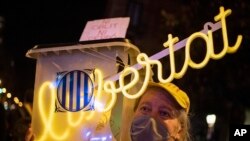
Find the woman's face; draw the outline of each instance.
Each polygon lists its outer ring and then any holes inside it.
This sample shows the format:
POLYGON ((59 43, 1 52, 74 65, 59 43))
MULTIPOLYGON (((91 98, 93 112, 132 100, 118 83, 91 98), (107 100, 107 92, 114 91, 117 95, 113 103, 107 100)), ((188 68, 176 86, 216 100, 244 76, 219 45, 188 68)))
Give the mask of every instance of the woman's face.
POLYGON ((149 88, 144 94, 139 103, 135 113, 135 117, 147 115, 159 120, 163 123, 168 130, 169 132, 169 137, 173 138, 177 139, 180 138, 180 134, 181 126, 180 122, 178 120, 174 111, 176 111, 176 108, 174 108, 174 102, 169 98, 165 95, 167 94, 162 91, 160 91, 156 89, 149 88))

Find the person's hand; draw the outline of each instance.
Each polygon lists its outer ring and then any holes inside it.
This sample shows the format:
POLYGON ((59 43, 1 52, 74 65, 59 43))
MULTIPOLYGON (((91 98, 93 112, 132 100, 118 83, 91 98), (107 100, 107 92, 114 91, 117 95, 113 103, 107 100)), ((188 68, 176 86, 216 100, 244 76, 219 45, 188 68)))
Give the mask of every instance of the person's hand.
POLYGON ((34 141, 34 135, 31 127, 29 127, 26 133, 25 137, 25 141, 34 141))

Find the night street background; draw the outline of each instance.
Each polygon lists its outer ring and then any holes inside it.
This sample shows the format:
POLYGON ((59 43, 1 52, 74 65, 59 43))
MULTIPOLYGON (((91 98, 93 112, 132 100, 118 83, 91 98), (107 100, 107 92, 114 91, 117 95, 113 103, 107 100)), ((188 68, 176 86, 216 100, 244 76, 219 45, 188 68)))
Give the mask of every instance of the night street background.
MULTIPOLYGON (((23 100, 26 94, 32 97, 35 79, 35 74, 36 60, 25 57, 25 53, 36 45, 41 44, 48 44, 78 42, 87 21, 98 19, 129 16, 131 21, 127 36, 141 51, 146 53, 150 56, 165 48, 161 45, 167 40, 167 34, 171 33, 175 36, 178 36, 181 40, 188 37, 193 33, 202 30, 204 24, 210 21, 214 22, 214 18, 219 12, 219 7, 223 6, 227 9, 232 9, 232 13, 227 19, 229 41, 229 45, 234 45, 237 35, 243 35, 243 41, 238 51, 232 54, 226 54, 221 60, 214 60, 210 59, 208 65, 201 69, 197 70, 189 68, 184 77, 173 81, 184 89, 189 94, 191 101, 191 109, 194 127, 201 128, 206 128, 203 122, 207 114, 212 113, 217 114, 219 127, 216 130, 215 140, 222 140, 226 134, 223 128, 228 127, 228 124, 244 122, 250 124, 250 120, 246 114, 250 107, 250 79, 249 75, 250 69, 250 49, 249 45, 250 21, 250 2, 247 0, 214 0, 210 1, 188 0, 161 0, 157 1, 149 0, 93 0, 71 1, 60 1, 36 0, 31 2, 23 1, 0 0, 0 78, 2 82, 0 86, 5 88, 15 96, 23 100)), ((220 30, 214 37, 215 46, 223 46, 220 30)), ((201 140, 206 136, 204 131, 197 131, 193 133, 197 140, 201 140)), ((179 50, 176 56, 182 58, 184 52, 179 50)), ((198 58, 202 55, 198 49, 195 54, 198 58)), ((196 45, 203 45, 198 41, 196 45)))

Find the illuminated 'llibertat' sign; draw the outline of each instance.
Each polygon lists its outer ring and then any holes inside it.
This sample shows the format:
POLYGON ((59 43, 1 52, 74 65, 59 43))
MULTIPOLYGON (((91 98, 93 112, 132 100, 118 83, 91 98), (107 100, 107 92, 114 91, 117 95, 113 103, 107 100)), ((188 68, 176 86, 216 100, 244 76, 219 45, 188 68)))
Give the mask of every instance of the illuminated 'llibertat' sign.
MULTIPOLYGON (((137 93, 131 94, 128 93, 127 90, 133 87, 139 80, 139 73, 136 69, 132 67, 128 67, 124 69, 124 71, 120 74, 119 81, 119 86, 117 89, 114 81, 110 80, 104 82, 104 91, 110 93, 115 96, 118 93, 122 92, 124 96, 128 98, 133 99, 137 98, 141 96, 145 90, 148 84, 150 76, 152 64, 157 66, 157 76, 159 81, 164 83, 171 82, 175 78, 179 79, 184 75, 187 70, 188 66, 193 67, 191 68, 199 69, 205 66, 208 62, 210 58, 215 59, 219 59, 223 57, 227 53, 232 53, 236 52, 240 45, 242 41, 242 35, 238 35, 237 40, 234 46, 230 47, 228 44, 228 40, 226 22, 226 17, 231 14, 231 10, 229 9, 225 11, 224 7, 220 7, 220 12, 214 19, 221 22, 223 40, 224 46, 221 52, 217 54, 214 53, 214 48, 213 44, 212 31, 208 30, 207 34, 199 32, 194 33, 187 39, 185 51, 185 59, 184 64, 180 72, 176 72, 175 68, 174 51, 174 44, 179 40, 177 36, 173 38, 171 34, 168 35, 168 41, 164 43, 164 47, 169 47, 169 51, 170 61, 171 72, 168 78, 162 78, 162 63, 158 60, 153 60, 149 58, 146 54, 142 53, 137 56, 137 61, 145 70, 145 75, 144 82, 141 88, 137 93), (206 43, 206 53, 205 57, 202 62, 196 63, 191 59, 190 54, 190 46, 193 40, 197 38, 202 38, 206 43), (132 74, 133 78, 130 83, 124 85, 124 78, 128 73, 132 74)), ((105 110, 110 110, 109 108, 105 110)))
MULTIPOLYGON (((176 45, 180 43, 178 37, 173 37, 170 33, 168 36, 168 40, 162 45, 168 49, 170 60, 170 74, 167 78, 163 78, 162 71, 162 64, 157 58, 161 58, 154 56, 149 58, 146 54, 142 53, 137 56, 137 60, 138 64, 134 66, 126 67, 120 74, 119 72, 118 78, 105 80, 102 74, 102 71, 97 68, 94 73, 95 73, 96 78, 94 95, 95 99, 95 105, 94 103, 95 110, 87 113, 83 113, 79 114, 79 118, 76 120, 72 120, 71 112, 67 112, 68 123, 66 123, 70 126, 66 129, 64 133, 57 133, 53 129, 57 128, 51 125, 53 118, 53 113, 54 107, 52 106, 50 110, 45 109, 43 104, 42 97, 39 97, 39 109, 43 123, 45 127, 42 136, 37 140, 43 140, 49 135, 56 140, 61 140, 66 139, 71 129, 70 127, 74 127, 78 125, 82 119, 87 121, 94 117, 95 112, 106 112, 111 110, 115 103, 117 98, 117 93, 122 93, 126 97, 130 99, 135 99, 141 96, 145 90, 148 85, 151 74, 151 68, 154 64, 157 68, 157 72, 156 74, 160 82, 171 82, 174 78, 179 79, 183 77, 187 70, 188 66, 189 66, 195 69, 199 69, 205 66, 208 62, 210 58, 215 59, 219 59, 223 57, 227 53, 232 53, 236 52, 240 45, 243 39, 242 35, 238 35, 235 45, 229 46, 227 31, 226 21, 226 17, 230 15, 232 11, 230 9, 224 10, 224 7, 220 7, 220 13, 214 18, 217 23, 213 25, 221 25, 223 41, 224 45, 222 51, 216 54, 214 51, 213 38, 212 29, 210 30, 206 29, 207 33, 199 32, 194 33, 185 40, 181 41, 181 43, 185 43, 185 58, 184 63, 180 71, 176 73, 175 64, 175 60, 174 53, 176 49, 176 45), (191 43, 198 38, 203 39, 206 44, 206 54, 204 58, 201 62, 197 63, 192 60, 190 54, 191 43), (143 79, 143 83, 140 89, 136 93, 130 94, 129 90, 139 82, 140 76, 138 70, 142 68, 145 72, 145 76, 143 79), (103 101, 101 100, 108 96, 111 99, 103 105, 105 106, 99 106, 96 104, 103 101), (132 74, 132 80, 127 84, 125 84, 124 79, 128 74, 132 74), (118 86, 114 83, 118 79, 118 86)), ((43 90, 49 88, 51 92, 51 96, 50 105, 54 104, 55 99, 56 95, 55 92, 55 88, 51 88, 48 86, 52 85, 52 82, 46 82, 39 88, 39 96, 43 95, 43 90)))

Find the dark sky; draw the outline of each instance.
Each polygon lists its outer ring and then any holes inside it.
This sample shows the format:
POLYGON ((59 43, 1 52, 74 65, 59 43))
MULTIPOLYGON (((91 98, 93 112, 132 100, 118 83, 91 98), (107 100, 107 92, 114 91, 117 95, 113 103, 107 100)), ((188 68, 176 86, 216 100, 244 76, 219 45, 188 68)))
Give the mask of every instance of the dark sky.
MULTIPOLYGON (((22 96, 26 89, 34 87, 35 69, 36 60, 25 57, 26 52, 37 44, 66 43, 78 41, 85 26, 86 22, 90 20, 104 18, 107 0, 88 0, 74 1, 36 0, 32 2, 7 0, 0 0, 0 15, 5 19, 4 26, 5 24, 4 31, 1 36, 3 37, 3 43, 0 47, 0 51, 3 51, 6 59, 5 62, 15 65, 7 71, 8 75, 7 80, 10 88, 9 90, 17 95, 22 96)), ((228 70, 232 81, 234 85, 229 86, 235 88, 235 91, 229 91, 234 95, 240 91, 244 94, 241 99, 248 100, 250 80, 246 74, 250 71, 249 59, 250 55, 249 50, 249 22, 250 24, 249 11, 249 1, 242 0, 238 1, 234 0, 229 2, 227 1, 221 4, 228 8, 232 8, 233 14, 228 18, 230 22, 228 22, 229 35, 230 35, 234 38, 230 40, 230 46, 235 42, 236 38, 235 34, 242 34, 244 37, 242 45, 238 52, 232 55, 226 55, 223 61, 216 61, 217 64, 222 64, 221 67, 211 65, 202 70, 198 70, 201 74, 204 70, 204 78, 209 78, 211 83, 206 90, 209 90, 211 86, 215 86, 222 81, 226 85, 230 84, 228 78, 223 79, 219 81, 218 79, 222 79, 216 75, 221 75, 221 70, 228 70), (214 78, 211 74, 215 74, 214 78)), ((211 6, 212 3, 208 1, 200 2, 201 5, 197 5, 198 9, 193 8, 189 1, 183 0, 182 6, 183 5, 191 6, 192 12, 186 15, 193 15, 197 20, 190 22, 195 27, 198 23, 197 29, 200 30, 203 23, 207 21, 211 21, 213 16, 218 13, 219 5, 211 6), (198 10, 204 11, 203 9, 211 10, 205 13, 198 10)), ((194 33, 190 28, 186 33, 194 33)), ((175 32, 173 34, 181 35, 184 33, 175 32)), ((141 23, 140 27, 143 27, 145 23, 141 23)), ((190 80, 192 85, 196 84, 191 80, 190 80)), ((220 88, 224 90, 229 88, 220 88)), ((184 25, 187 23, 181 23, 184 25)), ((211 64, 214 61, 210 61, 211 64)))
POLYGON ((30 2, 22 1, 2 0, 0 3, 0 16, 4 18, 4 27, 2 35, 3 41, 2 47, 1 51, 3 51, 8 65, 10 62, 14 63, 14 67, 12 67, 12 71, 10 71, 10 75, 14 75, 14 78, 8 77, 12 84, 8 87, 16 90, 8 90, 16 93, 16 95, 21 95, 29 88, 33 88, 34 84, 35 72, 35 59, 25 58, 25 53, 34 46, 38 44, 65 43, 73 42, 77 42, 79 39, 87 21, 95 19, 99 19, 103 17, 104 12, 105 8, 105 0, 94 0, 72 1, 58 1, 38 0, 30 2))

